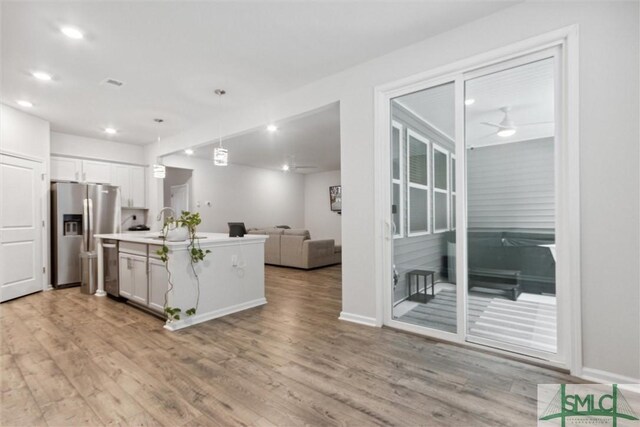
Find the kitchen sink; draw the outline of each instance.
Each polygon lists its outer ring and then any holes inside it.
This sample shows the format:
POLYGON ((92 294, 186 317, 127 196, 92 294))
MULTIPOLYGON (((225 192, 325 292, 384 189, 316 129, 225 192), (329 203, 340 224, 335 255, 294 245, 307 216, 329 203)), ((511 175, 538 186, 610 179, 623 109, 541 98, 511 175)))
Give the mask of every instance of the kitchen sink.
MULTIPOLYGON (((145 236, 144 238, 148 239, 161 240, 163 239, 163 237, 162 235, 159 235, 155 236, 145 236)), ((198 239, 205 239, 208 237, 204 236, 197 236, 196 234, 195 238, 198 239)))

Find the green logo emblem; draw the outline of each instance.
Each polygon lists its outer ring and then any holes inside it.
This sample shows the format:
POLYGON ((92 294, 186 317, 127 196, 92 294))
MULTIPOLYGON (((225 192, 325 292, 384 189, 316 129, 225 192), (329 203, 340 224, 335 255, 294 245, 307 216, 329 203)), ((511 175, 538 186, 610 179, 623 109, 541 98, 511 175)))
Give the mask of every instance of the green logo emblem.
POLYGON ((611 418, 612 425, 616 427, 619 419, 635 421, 639 419, 619 389, 617 384, 613 384, 611 394, 583 393, 567 394, 565 384, 561 384, 556 394, 548 405, 539 419, 543 421, 557 419, 561 419, 561 426, 565 427, 567 418, 576 417, 606 417, 611 418))

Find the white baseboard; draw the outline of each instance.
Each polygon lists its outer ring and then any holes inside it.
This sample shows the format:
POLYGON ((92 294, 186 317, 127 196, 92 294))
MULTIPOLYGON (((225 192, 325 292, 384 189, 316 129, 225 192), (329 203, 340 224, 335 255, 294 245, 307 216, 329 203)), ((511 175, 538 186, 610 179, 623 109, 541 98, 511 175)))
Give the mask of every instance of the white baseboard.
POLYGON ((339 320, 348 321, 350 322, 368 326, 376 327, 378 326, 375 318, 363 316, 355 314, 344 312, 340 312, 339 320))
POLYGON ((163 328, 173 331, 181 329, 200 323, 217 318, 241 311, 251 308, 266 304, 267 302, 265 298, 261 298, 254 300, 210 312, 199 314, 180 320, 165 324, 163 328))
POLYGON ((621 375, 591 368, 584 367, 580 376, 580 378, 597 383, 610 384, 618 384, 623 389, 628 389, 635 392, 640 393, 640 379, 621 375))

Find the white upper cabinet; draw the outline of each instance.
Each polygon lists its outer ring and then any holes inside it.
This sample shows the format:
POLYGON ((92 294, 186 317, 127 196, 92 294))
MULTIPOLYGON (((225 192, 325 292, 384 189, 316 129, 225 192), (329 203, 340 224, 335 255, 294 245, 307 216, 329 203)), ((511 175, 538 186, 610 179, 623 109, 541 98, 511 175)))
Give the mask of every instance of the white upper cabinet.
POLYGON ((112 167, 112 181, 113 185, 119 186, 121 193, 121 204, 123 208, 145 208, 145 168, 138 166, 118 165, 114 164, 112 167))
POLYGON ((121 207, 146 209, 145 184, 146 176, 145 167, 90 160, 84 160, 65 157, 51 156, 50 161, 50 179, 54 181, 71 181, 108 184, 119 186, 121 193, 121 207))
POLYGON ((82 161, 78 159, 51 156, 50 161, 50 180, 69 181, 82 181, 82 161))
POLYGON ((125 165, 117 165, 113 164, 112 167, 112 184, 120 187, 121 201, 121 207, 129 207, 129 195, 130 173, 129 166, 125 165))
POLYGON ((108 184, 112 183, 112 175, 111 170, 112 164, 104 162, 84 160, 82 162, 83 176, 82 174, 83 179, 82 180, 86 182, 108 184))
POLYGON ((58 181, 72 181, 109 184, 112 183, 112 163, 89 160, 74 159, 74 158, 52 156, 50 159, 50 179, 58 181))
POLYGON ((130 166, 131 176, 131 187, 130 198, 131 196, 132 207, 137 207, 142 208, 146 206, 145 199, 145 167, 130 166))

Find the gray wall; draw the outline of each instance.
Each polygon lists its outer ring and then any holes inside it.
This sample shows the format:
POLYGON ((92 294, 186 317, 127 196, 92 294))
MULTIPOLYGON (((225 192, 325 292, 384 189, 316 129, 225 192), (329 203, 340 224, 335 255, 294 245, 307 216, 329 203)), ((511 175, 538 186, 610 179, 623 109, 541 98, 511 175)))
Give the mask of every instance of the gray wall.
POLYGON ((473 229, 540 229, 555 230, 554 169, 554 149, 553 138, 540 139, 478 148, 467 150, 468 214, 468 228, 473 229))
POLYGON ((228 222, 245 222, 247 227, 265 227, 283 224, 296 228, 304 227, 305 188, 303 175, 294 173, 285 174, 280 171, 250 167, 231 163, 225 167, 216 167, 211 160, 194 156, 173 155, 164 157, 165 166, 194 170, 191 181, 192 203, 193 210, 200 213, 202 221, 199 229, 205 232, 228 232, 228 222))
POLYGON ((171 186, 189 184, 189 209, 193 210, 194 203, 193 198, 193 189, 191 184, 191 180, 193 171, 190 169, 186 169, 171 167, 166 167, 166 176, 164 180, 163 187, 164 206, 171 206, 171 186))
MULTIPOLYGON (((423 236, 395 238, 394 243, 394 261, 396 269, 399 274, 399 280, 394 292, 394 303, 407 297, 406 272, 415 269, 423 269, 436 271, 436 281, 441 280, 440 273, 443 268, 442 258, 446 253, 445 233, 433 233, 433 222, 430 226, 431 233, 423 236)), ((403 125, 404 143, 402 150, 404 164, 406 169, 406 135, 407 129, 411 129, 431 141, 455 154, 455 147, 453 142, 446 136, 435 130, 422 120, 398 104, 392 103, 392 119, 403 125)), ((405 184, 404 193, 404 211, 405 235, 406 237, 407 212, 406 203, 407 197, 405 184)))

